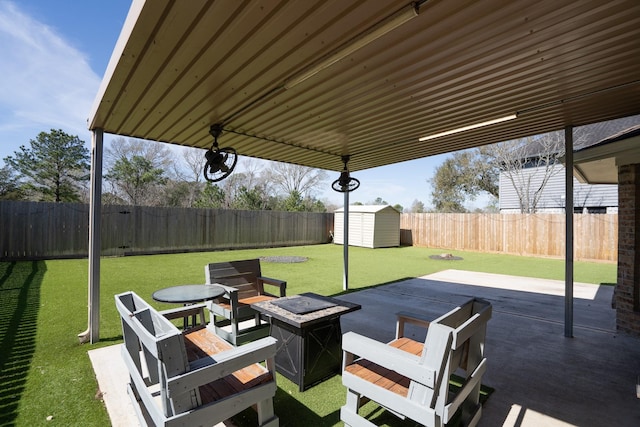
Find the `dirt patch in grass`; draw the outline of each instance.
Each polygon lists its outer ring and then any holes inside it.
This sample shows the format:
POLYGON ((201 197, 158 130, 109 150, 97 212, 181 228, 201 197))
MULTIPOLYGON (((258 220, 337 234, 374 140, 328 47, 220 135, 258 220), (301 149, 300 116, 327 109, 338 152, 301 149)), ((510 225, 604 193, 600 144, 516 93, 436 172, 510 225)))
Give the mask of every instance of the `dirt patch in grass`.
POLYGON ((299 256, 264 256, 259 259, 264 262, 283 263, 297 263, 304 262, 308 260, 308 258, 299 256))
POLYGON ((453 254, 448 253, 444 253, 442 254, 429 256, 430 259, 439 260, 462 260, 463 258, 458 256, 454 256, 453 254))

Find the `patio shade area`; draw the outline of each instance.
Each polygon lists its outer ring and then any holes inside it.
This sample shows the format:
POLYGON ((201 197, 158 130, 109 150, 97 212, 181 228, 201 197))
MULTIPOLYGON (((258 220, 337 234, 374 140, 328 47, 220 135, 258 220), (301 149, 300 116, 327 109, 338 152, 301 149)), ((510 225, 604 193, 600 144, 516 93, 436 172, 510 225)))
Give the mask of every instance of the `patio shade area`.
POLYGON ((210 125, 222 124, 221 146, 232 146, 242 155, 333 170, 342 170, 342 156, 350 155, 349 168, 354 171, 622 117, 640 114, 640 4, 636 0, 608 1, 603 0, 518 2, 502 0, 469 1, 407 0, 252 1, 248 2, 195 0, 187 2, 134 0, 89 117, 89 128, 109 133, 208 149, 214 140, 209 133, 210 125))
MULTIPOLYGON (((640 425, 640 404, 635 391, 636 377, 640 374, 639 339, 615 333, 615 314, 611 306, 613 287, 575 283, 575 338, 564 338, 561 333, 563 326, 562 315, 564 282, 558 281, 451 270, 342 295, 338 298, 363 305, 362 309, 341 317, 343 332, 352 331, 385 342, 394 338, 395 312, 412 311, 434 318, 474 296, 486 299, 493 304, 493 316, 487 327, 486 350, 488 368, 482 382, 495 390, 484 407, 479 426, 502 426, 609 426, 628 427, 640 425)), ((124 391, 128 376, 125 370, 120 377, 103 374, 117 372, 112 364, 118 362, 119 345, 89 351, 113 425, 132 425, 136 420, 124 391)), ((417 340, 424 340, 424 331, 407 328, 407 335, 417 340)), ((278 414, 277 404, 275 410, 283 425, 296 414, 278 414)), ((323 425, 333 425, 329 420, 321 420, 323 425)), ((341 381, 338 376, 329 381, 341 381)))
MULTIPOLYGON (((640 114, 640 4, 635 0, 606 1, 602 0, 517 2, 504 0, 473 1, 407 0, 252 1, 248 2, 197 0, 186 2, 134 0, 87 120, 92 134, 89 294, 89 326, 79 339, 95 342, 99 339, 99 232, 103 138, 107 133, 200 148, 220 147, 224 152, 336 171, 356 171, 563 129, 568 136, 572 127, 640 114)), ((568 298, 565 335, 571 335, 571 302, 568 298)), ((345 249, 344 289, 348 289, 347 253, 345 249)), ((566 289, 570 289, 572 278, 568 272, 566 289)), ((573 261, 567 255, 567 271, 573 261)))

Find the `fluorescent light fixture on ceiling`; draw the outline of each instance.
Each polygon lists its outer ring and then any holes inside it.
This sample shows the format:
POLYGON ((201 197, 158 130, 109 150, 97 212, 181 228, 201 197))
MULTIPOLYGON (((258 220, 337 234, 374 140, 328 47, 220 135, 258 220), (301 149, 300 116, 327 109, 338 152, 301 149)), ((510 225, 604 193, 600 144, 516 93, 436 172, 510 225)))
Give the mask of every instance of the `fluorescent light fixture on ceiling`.
POLYGON ((299 74, 287 80, 284 84, 285 89, 290 89, 306 80, 372 42, 419 15, 416 4, 412 3, 374 25, 345 43, 336 50, 317 61, 317 62, 299 74))
POLYGON ((486 126, 503 122, 515 119, 518 117, 517 114, 513 114, 507 116, 474 124, 450 130, 435 134, 425 136, 419 138, 420 143, 421 142, 441 137, 474 129, 486 126))

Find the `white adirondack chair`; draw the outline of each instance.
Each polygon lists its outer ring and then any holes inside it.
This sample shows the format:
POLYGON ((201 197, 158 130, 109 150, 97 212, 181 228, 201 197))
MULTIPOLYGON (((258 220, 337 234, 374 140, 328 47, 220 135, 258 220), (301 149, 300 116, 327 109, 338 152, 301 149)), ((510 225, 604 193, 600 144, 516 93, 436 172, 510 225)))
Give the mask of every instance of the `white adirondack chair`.
MULTIPOLYGON (((129 371, 130 379, 128 390, 142 425, 167 426, 187 425, 192 426, 212 426, 256 404, 259 426, 278 427, 279 421, 273 410, 273 399, 276 389, 276 380, 274 359, 277 341, 269 336, 241 347, 235 347, 217 336, 205 326, 196 327, 182 332, 167 319, 133 292, 126 292, 115 296, 116 306, 120 315, 123 329, 124 344, 122 356, 129 371)), ((170 316, 177 317, 183 315, 173 310, 170 316)), ((184 312, 190 314, 193 310, 187 306, 184 312)))
POLYGON ((430 322, 408 313, 399 313, 395 340, 387 344, 350 332, 343 335, 343 383, 347 388, 346 404, 341 408, 341 418, 347 426, 370 427, 375 425, 357 413, 361 404, 372 400, 401 418, 409 418, 425 426, 438 427, 446 425, 459 410, 463 425, 476 425, 481 415, 479 396, 482 376, 486 369, 486 359, 484 355, 484 343, 487 323, 491 316, 491 305, 486 300, 472 299, 442 316, 430 322), (405 322, 428 327, 424 344, 403 336, 405 322), (464 378, 464 383, 456 393, 449 393, 449 379, 454 372, 464 378))

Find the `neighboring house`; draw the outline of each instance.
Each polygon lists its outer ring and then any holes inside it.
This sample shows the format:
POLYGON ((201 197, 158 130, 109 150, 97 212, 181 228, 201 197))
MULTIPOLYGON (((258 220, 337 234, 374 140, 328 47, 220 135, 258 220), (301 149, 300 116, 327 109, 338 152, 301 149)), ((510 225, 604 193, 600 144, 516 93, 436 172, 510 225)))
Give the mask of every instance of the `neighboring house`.
MULTIPOLYGON (((618 205, 618 192, 617 185, 610 185, 602 184, 596 185, 580 183, 577 179, 573 177, 574 187, 574 213, 617 213, 618 205)), ((565 167, 561 164, 555 164, 554 169, 554 175, 550 177, 542 191, 540 198, 537 204, 536 213, 564 213, 565 203, 565 167)), ((503 171, 500 175, 499 188, 499 205, 500 213, 521 213, 520 204, 517 193, 510 179, 509 179, 503 171)), ((540 187, 543 177, 542 167, 525 169, 520 172, 525 180, 531 179, 531 188, 536 189, 540 187)))
MULTIPOLYGON (((574 213, 618 213, 618 189, 617 185, 581 183, 574 177, 574 213)), ((565 205, 565 167, 559 162, 551 166, 553 169, 547 182, 541 191, 536 207, 535 213, 564 213, 565 205)), ((612 135, 636 125, 640 123, 640 115, 626 118, 594 124, 577 128, 584 137, 584 141, 578 141, 575 148, 577 150, 589 147, 612 135)), ((500 213, 520 213, 520 204, 518 194, 511 180, 506 172, 501 172, 499 180, 499 207, 500 213)), ((516 172, 517 176, 516 182, 529 182, 528 187, 531 192, 539 189, 545 177, 545 166, 531 166, 516 172)))

